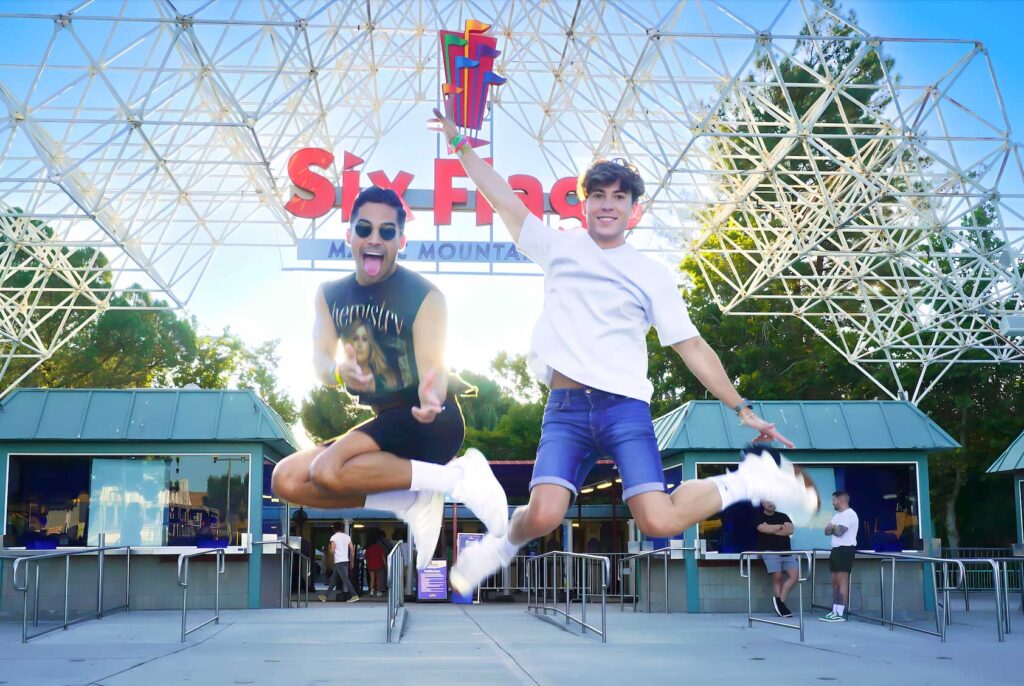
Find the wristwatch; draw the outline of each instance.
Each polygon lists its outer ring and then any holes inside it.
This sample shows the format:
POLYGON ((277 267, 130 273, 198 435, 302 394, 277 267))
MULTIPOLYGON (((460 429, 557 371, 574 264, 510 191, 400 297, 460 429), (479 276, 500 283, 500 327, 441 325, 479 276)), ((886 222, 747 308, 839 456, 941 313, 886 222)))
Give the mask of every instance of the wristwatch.
POLYGON ((740 403, 732 409, 737 415, 740 415, 743 409, 747 408, 753 411, 753 406, 750 400, 742 397, 740 403))

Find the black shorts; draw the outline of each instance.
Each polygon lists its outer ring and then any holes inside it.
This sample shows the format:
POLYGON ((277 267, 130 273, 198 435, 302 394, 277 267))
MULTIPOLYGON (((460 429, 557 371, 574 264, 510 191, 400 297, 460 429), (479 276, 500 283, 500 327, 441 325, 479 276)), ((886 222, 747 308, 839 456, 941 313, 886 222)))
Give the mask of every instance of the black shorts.
POLYGON ((832 548, 829 560, 829 568, 831 572, 841 572, 850 573, 852 570, 856 552, 856 546, 841 546, 832 548))
POLYGON ((408 459, 443 464, 455 457, 462 445, 465 435, 465 423, 457 400, 450 396, 445 402, 443 411, 430 423, 420 423, 411 413, 412 405, 401 405, 382 410, 374 417, 352 429, 368 435, 377 443, 381 450, 408 459))

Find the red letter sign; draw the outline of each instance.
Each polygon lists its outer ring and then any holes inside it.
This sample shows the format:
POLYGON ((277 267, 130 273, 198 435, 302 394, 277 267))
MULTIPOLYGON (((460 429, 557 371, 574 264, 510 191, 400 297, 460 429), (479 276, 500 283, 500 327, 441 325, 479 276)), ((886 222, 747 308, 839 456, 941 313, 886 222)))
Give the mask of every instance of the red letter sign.
POLYGON ((466 204, 468 197, 466 189, 454 188, 452 184, 453 178, 466 176, 461 163, 455 159, 435 159, 435 165, 434 220, 436 225, 451 225, 453 204, 466 204))
POLYGON ((576 177, 564 177, 555 182, 551 189, 549 198, 552 210, 558 214, 560 218, 564 219, 571 218, 576 218, 583 222, 584 218, 582 199, 574 205, 570 205, 567 199, 570 193, 575 194, 577 183, 576 177))
POLYGON ((406 212, 407 221, 413 220, 414 216, 411 210, 408 206, 403 196, 412 180, 415 176, 405 171, 400 171, 396 176, 394 180, 389 180, 386 174, 381 170, 369 173, 368 177, 374 185, 383 189, 389 189, 394 190, 399 197, 406 212))
POLYGON ((509 177, 508 181, 513 190, 520 191, 520 197, 531 213, 539 218, 543 218, 544 213, 543 194, 542 186, 539 180, 533 176, 522 174, 517 174, 509 177))
POLYGON ((311 170, 309 166, 316 166, 326 170, 335 161, 332 153, 319 148, 304 148, 292 155, 287 166, 289 178, 295 186, 312 194, 312 199, 305 199, 294 193, 284 207, 295 216, 312 219, 325 215, 334 204, 335 189, 330 180, 311 170))

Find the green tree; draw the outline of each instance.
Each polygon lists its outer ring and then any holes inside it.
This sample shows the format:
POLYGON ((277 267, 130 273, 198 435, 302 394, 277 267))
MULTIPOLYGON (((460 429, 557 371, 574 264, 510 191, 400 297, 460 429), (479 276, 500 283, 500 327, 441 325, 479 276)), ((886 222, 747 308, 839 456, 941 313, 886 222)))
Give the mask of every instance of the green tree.
POLYGON ((506 414, 515 401, 503 391, 501 386, 494 380, 484 375, 465 370, 458 373, 464 381, 477 388, 476 397, 466 398, 460 402, 464 416, 467 428, 477 430, 493 430, 497 427, 500 417, 506 414))
MULTIPOLYGON (((958 547, 962 541, 972 545, 1003 544, 1014 541, 1011 523, 1014 519, 1010 479, 986 475, 985 470, 1016 436, 1024 423, 1024 366, 1013 364, 958 364, 951 367, 921 404, 921 408, 948 430, 961 445, 960 449, 932 460, 932 501, 937 531, 942 532, 952 547, 958 547), (985 508, 965 507, 979 502, 987 503, 985 508), (965 488, 969 490, 970 500, 962 501, 965 488)), ((983 203, 964 216, 961 223, 965 229, 957 237, 961 247, 956 251, 948 249, 942 236, 930 237, 931 248, 924 262, 938 273, 959 276, 961 272, 958 255, 966 251, 997 256, 1006 245, 988 228, 996 222, 996 210, 990 203, 983 203)), ((979 294, 1000 287, 994 280, 965 279, 966 287, 979 294)), ((970 351, 961 359, 979 361, 985 359, 980 352, 970 351)))
POLYGON ((524 355, 511 355, 501 350, 491 363, 492 378, 470 372, 461 372, 464 379, 479 388, 478 396, 461 401, 467 424, 464 448, 477 448, 491 460, 534 460, 539 440, 544 408, 549 390, 534 379, 530 372, 524 355))
POLYGON ((75 388, 143 388, 166 384, 175 368, 188 363, 197 351, 197 338, 192 322, 179 317, 172 311, 163 308, 165 303, 152 299, 148 293, 140 292, 128 296, 119 294, 110 299, 113 307, 126 307, 133 301, 133 309, 112 309, 105 312, 35 369, 22 384, 27 386, 75 388))
MULTIPOLYGON (((14 355, 24 355, 26 345, 43 351, 62 335, 78 332, 29 373, 20 385, 50 388, 142 388, 196 384, 205 389, 236 387, 253 389, 290 425, 298 417, 293 402, 276 386, 277 340, 251 348, 227 329, 219 336, 198 336, 196 321, 179 314, 136 284, 121 292, 111 293, 112 277, 105 254, 90 248, 50 247, 48 261, 43 265, 37 254, 56 238, 53 230, 43 222, 18 216, 1 216, 0 221, 0 244, 4 251, 5 267, 0 285, 0 296, 19 299, 29 292, 35 312, 34 333, 9 344, 14 355)), ((3 377, 17 380, 36 362, 29 356, 14 357, 3 377)))
POLYGON ((303 399, 299 412, 302 424, 306 431, 315 442, 321 443, 341 435, 374 415, 370 409, 357 404, 356 400, 342 389, 328 386, 317 386, 303 399))
MULTIPOLYGON (((836 159, 855 159, 869 170, 892 154, 900 154, 885 137, 829 137, 830 154, 783 136, 790 132, 789 118, 818 122, 815 127, 828 133, 871 132, 889 99, 888 80, 898 83, 894 61, 867 47, 842 18, 855 22, 854 12, 844 14, 838 2, 825 1, 826 12, 815 6, 800 35, 833 35, 851 40, 797 41, 790 56, 762 53, 745 83, 752 94, 747 112, 722 113, 725 121, 754 117, 759 137, 745 137, 733 128, 711 141, 716 163, 730 183, 751 173, 782 145, 793 145, 773 166, 773 184, 759 184, 757 214, 732 212, 725 229, 711 235, 704 246, 704 268, 691 258, 680 266, 694 285, 685 295, 695 324, 722 360, 741 392, 752 398, 865 399, 879 397, 879 390, 824 339, 854 343, 859 332, 828 317, 823 306, 811 306, 804 314, 816 322, 823 336, 817 335, 795 316, 725 317, 712 295, 734 292, 722 275, 729 275, 732 283, 745 283, 755 267, 749 260, 728 261, 719 251, 727 244, 735 255, 749 255, 754 248, 751 232, 788 231, 776 207, 803 200, 797 191, 839 170, 836 159), (842 98, 831 94, 819 83, 824 75, 833 80, 845 74, 842 98)), ((938 533, 945 533, 952 545, 960 543, 959 528, 966 526, 971 545, 1005 542, 1012 534, 1012 506, 1006 481, 984 477, 984 470, 1024 425, 1024 394, 1021 365, 965 365, 951 367, 920 407, 957 438, 964 448, 932 459, 932 509, 938 533), (958 507, 966 491, 973 502, 994 503, 993 507, 958 507)), ((814 256, 790 264, 793 275, 827 279, 834 270, 830 252, 844 253, 860 241, 857 226, 884 223, 892 216, 888 197, 859 215, 853 211, 846 224, 817 245, 814 256)), ((661 348, 653 335, 649 337, 651 379, 656 387, 651 411, 657 416, 692 398, 705 393, 670 349, 661 348)), ((973 249, 991 254, 1000 247, 991 234, 976 231, 993 221, 991 208, 981 207, 964 220, 966 238, 977 242, 973 249)), ((774 280, 764 286, 761 294, 800 297, 799 286, 774 280)), ((883 293, 892 287, 886 264, 874 268, 879 278, 868 286, 883 293)), ((862 299, 850 298, 846 304, 832 303, 857 317, 865 306, 862 299)), ((914 383, 915 364, 895 365, 905 385, 914 383)), ((769 299, 746 300, 744 307, 771 314, 769 299)), ((939 272, 957 274, 955 260, 933 266, 939 272)), ((909 169, 928 167, 929 159, 905 159, 909 169)), ((916 235, 898 235, 891 229, 895 244, 915 239, 916 235)), ((907 188, 908 180, 889 179, 898 188, 907 188)), ((935 244, 933 253, 941 256, 950 252, 935 244)), ((903 333, 910 334, 913 322, 906 322, 903 333)), ((712 207, 706 214, 708 225, 714 212, 712 207)))

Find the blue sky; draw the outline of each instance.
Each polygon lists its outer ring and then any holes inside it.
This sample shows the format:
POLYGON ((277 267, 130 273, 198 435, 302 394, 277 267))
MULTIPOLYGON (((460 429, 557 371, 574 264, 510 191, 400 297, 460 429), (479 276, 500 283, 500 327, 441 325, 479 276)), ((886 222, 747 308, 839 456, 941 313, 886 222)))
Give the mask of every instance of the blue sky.
MULTIPOLYGON (((236 251, 220 255, 188 308, 206 330, 215 332, 228 325, 251 343, 272 338, 281 338, 279 375, 285 388, 298 400, 315 384, 310 363, 310 334, 313 310, 312 301, 316 286, 332 274, 282 271, 282 258, 272 251, 236 251)), ((1020 17, 1024 15, 1024 0, 862 0, 843 3, 857 13, 858 23, 869 32, 886 37, 957 38, 981 40, 988 49, 1011 122, 1013 139, 1024 141, 1024 60, 1021 56, 1020 17)), ((542 300, 542 280, 535 277, 498 277, 430 276, 447 295, 449 310, 448 362, 455 367, 484 371, 497 351, 525 352, 542 300)), ((415 188, 429 187, 434 140, 414 117, 399 149, 380 149, 368 169, 382 168, 391 175, 404 168, 417 174, 415 188)), ((547 186, 551 176, 516 149, 496 147, 496 166, 504 173, 535 173, 547 186)), ((897 70, 907 83, 936 74, 928 51, 915 48, 914 53, 896 54, 897 70)), ((990 100, 991 89, 981 74, 974 74, 958 86, 965 101, 990 100)), ((26 11, 22 2, 0 2, 0 11, 26 11)), ((505 240, 504 230, 498 223, 495 227, 495 240, 505 240)), ((12 27, 0 21, 0 38, 12 27)), ((934 59, 948 60, 948 52, 934 59)))
MULTIPOLYGON (((231 288, 232 275, 212 276, 190 307, 206 327, 213 328, 228 324, 252 341, 267 338, 281 338, 282 363, 280 370, 283 383, 298 398, 314 383, 309 366, 309 332, 312 320, 312 297, 316 286, 328 275, 275 271, 276 257, 265 253, 252 257, 266 262, 255 266, 268 276, 264 283, 250 283, 241 289, 231 288), (237 295, 226 299, 218 296, 218 292, 237 295)), ((859 23, 868 31, 882 36, 930 38, 963 38, 983 41, 990 53, 1011 122, 1014 140, 1024 140, 1024 61, 1021 57, 1019 17, 1024 14, 1024 2, 1013 0, 938 2, 915 0, 899 2, 876 0, 845 3, 857 13, 859 23)), ((530 332, 541 307, 542 285, 540 278, 490 277, 431 277, 447 295, 450 310, 448 356, 453 366, 484 371, 497 351, 526 352, 530 332)), ((931 65, 904 58, 896 67, 908 83, 918 74, 935 74, 931 65)), ((507 173, 531 171, 503 165, 499 149, 497 166, 507 173)), ((979 80, 965 84, 988 95, 988 86, 979 80)), ((385 165, 388 169, 408 168, 410 164, 400 162, 385 165)), ((500 224, 496 226, 496 237, 503 234, 500 224)))

